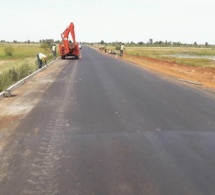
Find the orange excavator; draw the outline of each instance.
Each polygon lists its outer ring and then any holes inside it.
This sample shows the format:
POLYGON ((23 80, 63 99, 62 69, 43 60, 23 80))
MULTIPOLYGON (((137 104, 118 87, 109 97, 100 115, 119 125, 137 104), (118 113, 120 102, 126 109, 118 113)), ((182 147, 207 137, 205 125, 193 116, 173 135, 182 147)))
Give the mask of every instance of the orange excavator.
POLYGON ((62 43, 59 43, 59 52, 61 56, 61 59, 65 59, 66 56, 73 56, 77 59, 81 58, 80 57, 80 52, 78 43, 76 41, 75 37, 74 24, 72 23, 70 23, 69 27, 67 27, 65 31, 61 34, 62 39, 62 43), (69 40, 69 33, 71 33, 71 35, 73 42, 69 40))

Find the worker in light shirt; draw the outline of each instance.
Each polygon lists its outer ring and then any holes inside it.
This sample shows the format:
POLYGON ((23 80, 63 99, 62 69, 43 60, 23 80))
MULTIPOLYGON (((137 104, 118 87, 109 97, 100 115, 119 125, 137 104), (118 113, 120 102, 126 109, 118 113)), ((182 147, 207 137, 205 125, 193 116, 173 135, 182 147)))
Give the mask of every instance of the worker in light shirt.
POLYGON ((42 68, 43 63, 43 61, 45 65, 47 65, 46 60, 47 60, 47 56, 42 53, 38 53, 37 56, 38 67, 39 69, 42 68))
POLYGON ((120 56, 123 57, 124 45, 122 42, 120 49, 120 56))
POLYGON ((53 58, 56 59, 56 47, 55 43, 52 47, 52 50, 53 58))

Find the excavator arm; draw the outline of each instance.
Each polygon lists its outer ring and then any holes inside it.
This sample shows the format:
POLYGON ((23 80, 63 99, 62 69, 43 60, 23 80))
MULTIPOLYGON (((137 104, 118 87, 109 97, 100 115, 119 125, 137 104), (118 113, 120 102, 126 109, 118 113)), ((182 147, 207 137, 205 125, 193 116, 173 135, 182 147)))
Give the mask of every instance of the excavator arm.
POLYGON ((61 35, 62 38, 67 38, 68 40, 69 33, 71 33, 72 39, 74 43, 76 43, 75 34, 74 28, 74 24, 72 23, 70 23, 70 26, 66 28, 66 29, 61 35))

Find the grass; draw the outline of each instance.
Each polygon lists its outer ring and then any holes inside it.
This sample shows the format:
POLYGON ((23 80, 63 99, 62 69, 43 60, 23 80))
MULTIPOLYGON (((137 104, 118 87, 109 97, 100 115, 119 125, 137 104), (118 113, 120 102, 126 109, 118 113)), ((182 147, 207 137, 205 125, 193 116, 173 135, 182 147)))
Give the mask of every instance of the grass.
POLYGON ((47 63, 49 63, 53 58, 51 51, 51 49, 49 50, 45 50, 41 48, 40 49, 40 44, 33 44, 7 43, 0 43, 0 92, 4 90, 14 83, 28 75, 32 72, 38 69, 37 60, 37 56, 36 58, 37 53, 41 52, 47 55, 47 63), (12 56, 6 55, 4 50, 8 45, 12 46, 14 50, 14 54, 12 56))
POLYGON ((12 85, 14 83, 20 80, 25 77, 31 73, 36 70, 36 66, 34 67, 29 66, 29 64, 28 63, 24 63, 20 66, 15 68, 8 69, 10 70, 5 71, 0 74, 0 92, 12 85))
POLYGON ((141 56, 153 58, 171 62, 174 62, 180 64, 185 64, 191 66, 198 66, 211 67, 215 67, 215 61, 210 59, 204 58, 202 57, 205 56, 215 56, 215 50, 211 48, 198 48, 178 47, 126 47, 126 48, 125 52, 130 55, 137 56, 141 56), (175 54, 184 55, 184 54, 189 55, 193 55, 198 56, 195 58, 180 58, 172 56, 170 56, 175 54))
POLYGON ((7 70, 15 68, 18 68, 24 64, 28 64, 33 67, 35 67, 34 70, 36 67, 36 61, 35 57, 29 57, 27 58, 22 59, 10 60, 5 60, 1 61, 0 59, 0 74, 7 71, 7 70))
POLYGON ((40 44, 22 44, 16 43, 18 44, 10 43, 1 43, 0 46, 0 60, 7 60, 22 59, 27 57, 31 57, 36 56, 37 53, 41 52, 40 44), (9 45, 10 45, 14 48, 14 52, 15 51, 13 56, 7 56, 4 51, 4 48, 9 45))

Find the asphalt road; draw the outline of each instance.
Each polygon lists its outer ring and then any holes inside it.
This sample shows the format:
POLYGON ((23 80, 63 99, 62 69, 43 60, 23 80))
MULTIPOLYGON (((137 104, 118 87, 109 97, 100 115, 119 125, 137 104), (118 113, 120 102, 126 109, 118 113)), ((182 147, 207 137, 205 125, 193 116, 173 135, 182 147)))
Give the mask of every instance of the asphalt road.
POLYGON ((215 98, 203 91, 190 87, 178 82, 171 81, 119 59, 102 54, 88 47, 82 47, 82 60, 70 60, 47 90, 39 103, 25 118, 17 128, 15 137, 8 146, 1 157, 0 164, 6 155, 10 157, 6 160, 7 170, 0 181, 0 195, 52 195, 56 194, 69 195, 173 195, 211 195, 215 193, 215 98))

